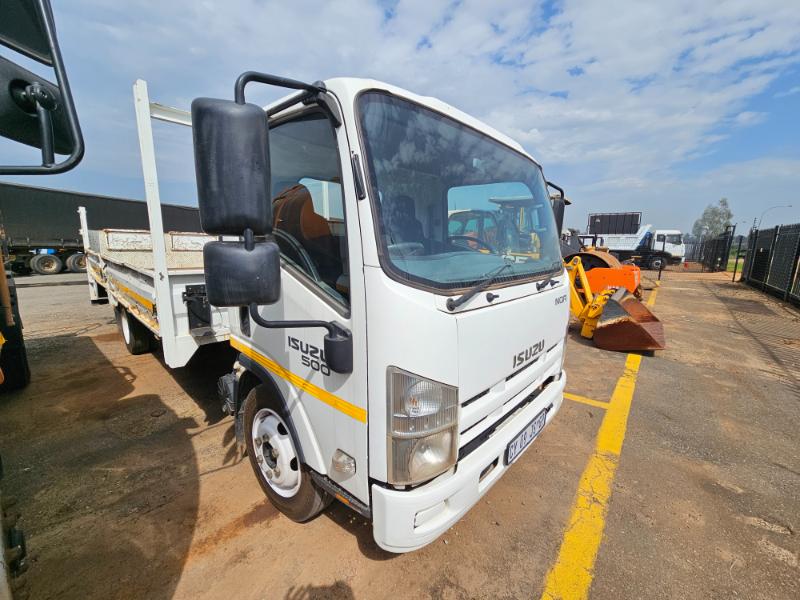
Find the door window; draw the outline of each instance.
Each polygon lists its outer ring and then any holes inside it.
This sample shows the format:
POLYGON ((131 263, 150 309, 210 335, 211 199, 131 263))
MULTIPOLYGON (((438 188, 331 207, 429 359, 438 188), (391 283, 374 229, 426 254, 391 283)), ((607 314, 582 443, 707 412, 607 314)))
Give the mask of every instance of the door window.
POLYGON ((274 233, 284 259, 308 276, 327 294, 345 305, 349 305, 349 276, 345 218, 338 153, 334 129, 326 116, 320 112, 311 112, 294 119, 272 126, 270 130, 270 151, 272 186, 274 233))

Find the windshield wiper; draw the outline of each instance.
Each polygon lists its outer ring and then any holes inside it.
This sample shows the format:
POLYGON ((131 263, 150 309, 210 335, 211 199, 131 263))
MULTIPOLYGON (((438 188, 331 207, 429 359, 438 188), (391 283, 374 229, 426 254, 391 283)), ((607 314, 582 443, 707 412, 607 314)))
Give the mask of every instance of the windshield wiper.
MULTIPOLYGON (((553 287, 559 283, 559 280, 555 279, 551 274, 547 279, 536 283, 536 287, 538 292, 540 292, 549 286, 553 287)), ((554 262, 551 270, 555 269, 562 265, 560 261, 558 262, 554 262)))
POLYGON ((484 278, 463 294, 457 298, 449 297, 445 305, 449 311, 453 311, 459 306, 463 304, 488 287, 507 269, 511 267, 513 263, 507 263, 494 270, 484 275, 484 278))

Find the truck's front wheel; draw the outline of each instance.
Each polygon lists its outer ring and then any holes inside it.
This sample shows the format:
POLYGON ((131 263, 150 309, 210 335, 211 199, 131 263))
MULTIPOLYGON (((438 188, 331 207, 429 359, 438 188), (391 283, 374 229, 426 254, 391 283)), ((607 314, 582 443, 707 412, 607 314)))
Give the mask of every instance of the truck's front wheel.
POLYGON ((653 257, 650 261, 649 266, 650 270, 655 270, 653 271, 661 270, 665 266, 666 262, 664 258, 660 256, 656 256, 658 257, 653 257))
POLYGON ((326 492, 318 488, 311 478, 308 467, 303 464, 297 451, 298 444, 289 425, 290 419, 283 404, 274 397, 264 385, 258 385, 249 392, 242 409, 248 455, 255 474, 263 490, 273 505, 295 522, 307 521, 319 514, 332 500, 326 492))

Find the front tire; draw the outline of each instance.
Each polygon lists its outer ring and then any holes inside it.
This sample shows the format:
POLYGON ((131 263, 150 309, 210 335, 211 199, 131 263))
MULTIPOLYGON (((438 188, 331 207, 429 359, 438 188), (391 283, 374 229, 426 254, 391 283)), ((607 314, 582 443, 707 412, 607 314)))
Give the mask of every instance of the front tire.
POLYGON ((649 266, 651 270, 657 271, 661 269, 665 264, 665 259, 662 257, 655 257, 650 260, 649 266))
POLYGON ((317 486, 311 478, 310 469, 303 464, 297 450, 299 446, 290 426, 291 420, 282 402, 271 394, 264 384, 252 388, 245 400, 242 409, 247 451, 253 470, 264 492, 274 506, 295 522, 305 522, 318 515, 332 500, 331 496, 317 486))
POLYGON ((131 316, 127 310, 119 305, 116 310, 117 322, 127 348, 131 355, 138 355, 150 352, 153 341, 153 335, 146 327, 135 318, 131 316))

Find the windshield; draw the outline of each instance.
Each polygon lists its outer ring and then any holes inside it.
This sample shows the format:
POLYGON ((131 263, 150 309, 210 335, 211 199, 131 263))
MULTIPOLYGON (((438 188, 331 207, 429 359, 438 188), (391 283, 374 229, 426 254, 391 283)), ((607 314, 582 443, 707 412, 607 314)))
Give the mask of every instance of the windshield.
POLYGON ((666 237, 666 242, 672 244, 679 245, 683 243, 681 234, 667 234, 666 237))
POLYGON ((544 276, 563 269, 554 218, 542 171, 536 163, 495 140, 429 109, 384 93, 369 92, 359 98, 360 122, 367 152, 366 161, 369 173, 383 265, 398 278, 441 289, 451 290, 470 286, 504 264, 511 264, 497 281, 507 281, 544 276))

